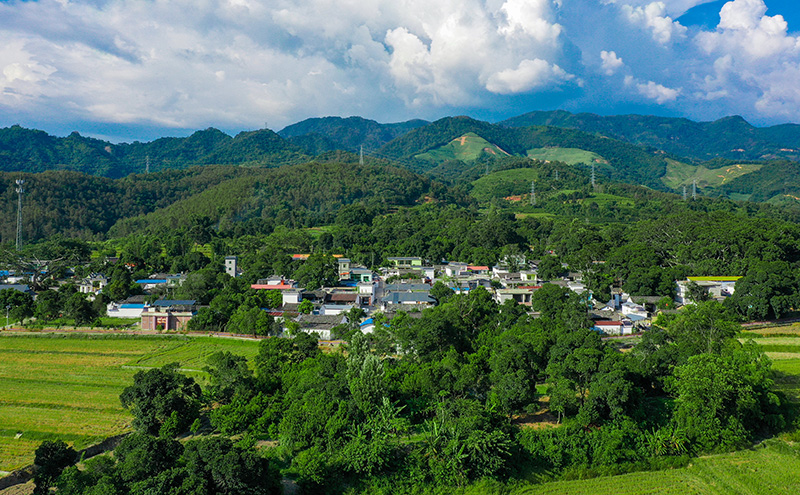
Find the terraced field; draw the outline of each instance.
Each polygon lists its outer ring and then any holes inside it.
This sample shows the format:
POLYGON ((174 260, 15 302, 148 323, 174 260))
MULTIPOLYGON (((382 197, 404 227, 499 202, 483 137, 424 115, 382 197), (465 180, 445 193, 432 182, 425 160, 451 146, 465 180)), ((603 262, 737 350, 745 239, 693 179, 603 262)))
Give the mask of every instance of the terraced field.
POLYGON ((226 350, 252 358, 257 352, 257 342, 223 338, 147 337, 27 336, 4 336, 0 337, 0 471, 9 471, 30 463, 35 449, 42 440, 60 438, 72 444, 77 448, 82 448, 108 436, 128 430, 131 416, 121 407, 118 397, 137 371, 177 361, 185 372, 201 380, 206 377, 202 370, 208 356, 217 351, 226 350))

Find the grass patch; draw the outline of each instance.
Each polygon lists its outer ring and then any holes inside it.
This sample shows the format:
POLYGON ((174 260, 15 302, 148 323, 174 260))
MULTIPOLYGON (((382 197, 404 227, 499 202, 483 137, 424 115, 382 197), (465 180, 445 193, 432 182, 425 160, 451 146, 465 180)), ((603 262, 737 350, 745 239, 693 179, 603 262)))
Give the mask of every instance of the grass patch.
POLYGON ((677 189, 685 186, 690 187, 696 179, 698 187, 704 188, 721 186, 734 179, 759 170, 764 165, 758 164, 738 164, 718 169, 709 169, 703 166, 695 166, 667 158, 667 171, 662 181, 665 185, 673 189, 677 189))
POLYGON ((0 451, 0 471, 10 471, 32 462, 34 450, 42 440, 60 438, 81 449, 108 436, 124 432, 130 428, 131 416, 121 406, 118 395, 131 383, 135 372, 178 361, 182 369, 192 370, 186 374, 205 382, 206 376, 202 370, 208 357, 216 351, 229 351, 252 359, 258 352, 258 342, 224 338, 198 337, 123 336, 109 335, 100 336, 48 334, 44 335, 1 335, 0 340, 0 451))
MULTIPOLYGON (((797 493, 800 489, 800 450, 780 441, 774 440, 755 449, 693 459, 688 467, 654 472, 639 472, 616 476, 574 481, 565 481, 520 487, 504 492, 510 495, 585 494, 599 495, 650 494, 691 494, 722 495, 734 493, 759 495, 767 493, 797 493)), ((464 493, 476 493, 468 490, 464 493)))
POLYGON ((496 156, 509 156, 509 154, 483 138, 474 133, 470 132, 449 142, 448 144, 415 156, 418 159, 436 163, 439 163, 450 160, 459 160, 467 162, 476 160, 483 152, 496 156))
POLYGON ((593 152, 575 148, 547 147, 543 148, 538 148, 527 150, 527 157, 543 161, 560 161, 571 165, 582 164, 590 165, 593 163, 601 163, 606 164, 607 162, 603 157, 593 152))

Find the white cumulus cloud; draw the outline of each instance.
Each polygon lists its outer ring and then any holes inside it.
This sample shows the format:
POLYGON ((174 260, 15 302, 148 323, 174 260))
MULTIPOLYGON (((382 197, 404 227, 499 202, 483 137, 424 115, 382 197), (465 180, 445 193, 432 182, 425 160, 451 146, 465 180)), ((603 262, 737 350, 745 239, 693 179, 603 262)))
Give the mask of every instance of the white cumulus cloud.
POLYGON ((681 93, 682 89, 673 89, 657 83, 653 81, 641 82, 632 76, 626 76, 625 81, 625 85, 635 87, 639 94, 655 102, 660 105, 669 102, 675 101, 681 93))
POLYGON ((567 73, 557 65, 552 64, 540 59, 524 60, 515 69, 506 69, 491 75, 487 81, 486 88, 493 93, 508 94, 526 92, 536 88, 544 87, 557 83, 574 79, 573 75, 567 73))
POLYGON ((651 31, 653 39, 662 44, 666 44, 677 38, 684 37, 688 29, 667 15, 666 10, 666 5, 662 2, 653 2, 641 7, 634 7, 630 5, 622 5, 622 11, 627 15, 628 19, 631 23, 645 27, 651 31))
POLYGON ((624 63, 622 59, 618 57, 614 51, 609 51, 603 50, 600 55, 602 60, 601 69, 608 75, 613 75, 618 70, 623 67, 624 67, 624 63))

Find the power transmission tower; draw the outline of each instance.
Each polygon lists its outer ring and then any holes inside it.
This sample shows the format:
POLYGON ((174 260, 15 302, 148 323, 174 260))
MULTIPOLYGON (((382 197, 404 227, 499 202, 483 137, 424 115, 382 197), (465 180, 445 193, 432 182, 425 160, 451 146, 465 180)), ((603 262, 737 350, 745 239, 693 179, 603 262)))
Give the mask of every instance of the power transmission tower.
POLYGON ((593 189, 595 188, 596 184, 595 170, 595 166, 592 162, 591 171, 591 184, 593 189))
POLYGON ((16 236, 16 248, 18 252, 21 249, 22 241, 22 196, 24 192, 24 185, 25 181, 22 179, 18 179, 15 181, 17 186, 16 191, 18 195, 17 229, 16 236))
POLYGON ((557 169, 555 172, 555 180, 558 181, 559 179, 559 172, 557 169))
POLYGON ((687 198, 687 194, 686 185, 683 185, 683 199, 685 202, 687 198))
POLYGON ((145 173, 148 174, 149 174, 150 170, 150 159, 149 155, 146 155, 146 168, 145 173))
POLYGON ((534 206, 536 205, 535 188, 535 181, 532 181, 531 184, 531 205, 534 206))
POLYGON ((696 178, 695 180, 694 178, 693 182, 692 199, 696 201, 697 191, 696 178))
POLYGON ((364 164, 364 158, 363 145, 361 145, 360 148, 359 161, 359 165, 363 166, 364 164))

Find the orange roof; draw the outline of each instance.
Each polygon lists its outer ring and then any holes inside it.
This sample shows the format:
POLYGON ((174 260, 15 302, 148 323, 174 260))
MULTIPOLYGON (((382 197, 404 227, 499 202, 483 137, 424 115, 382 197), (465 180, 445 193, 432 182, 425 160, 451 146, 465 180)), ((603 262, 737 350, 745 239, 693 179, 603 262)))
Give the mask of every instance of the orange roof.
POLYGON ((467 268, 469 270, 481 270, 488 271, 490 267, 486 266, 468 265, 467 268))
POLYGON ((252 284, 251 287, 252 289, 267 290, 283 290, 294 289, 295 287, 291 285, 287 284, 267 285, 269 284, 252 284))
POLYGON ((596 327, 597 326, 619 326, 624 324, 620 321, 599 321, 595 322, 596 327))

